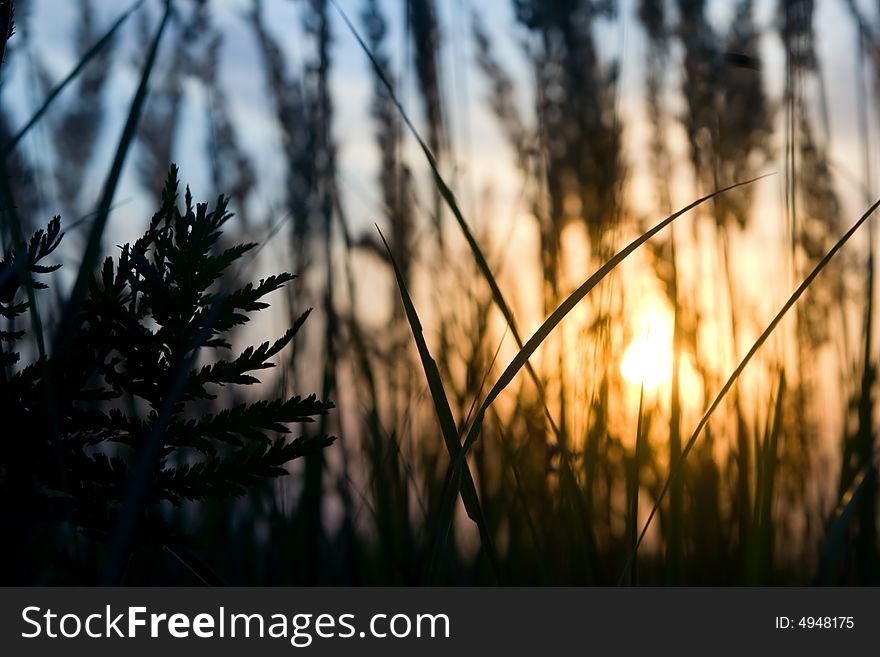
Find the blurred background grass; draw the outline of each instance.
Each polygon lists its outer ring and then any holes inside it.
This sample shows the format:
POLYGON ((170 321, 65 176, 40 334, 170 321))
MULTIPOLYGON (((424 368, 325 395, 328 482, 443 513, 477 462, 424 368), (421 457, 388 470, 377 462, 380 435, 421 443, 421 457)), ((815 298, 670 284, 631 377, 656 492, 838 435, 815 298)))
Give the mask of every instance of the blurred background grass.
MULTIPOLYGON (((0 142, 21 232, 26 235, 59 213, 66 231, 55 297, 42 298, 41 321, 55 327, 81 264, 142 232, 173 160, 198 199, 228 193, 235 215, 226 238, 259 241, 261 250, 239 275, 248 279, 285 269, 300 275, 296 285, 238 337, 246 345, 283 333, 307 305, 316 308, 295 350, 261 384, 272 391, 314 390, 338 407, 314 432, 339 435, 335 445, 292 468, 292 474, 232 502, 202 502, 166 512, 218 579, 234 584, 877 584, 874 233, 870 225, 824 267, 745 369, 698 435, 691 433, 729 376, 789 296, 871 203, 876 192, 880 30, 878 6, 853 0, 664 1, 514 0, 338 0, 365 47, 326 0, 174 0, 162 31, 163 2, 145 0, 127 8, 109 0, 16 1, 16 34, 8 43, 0 101, 0 142), (778 174, 710 197, 649 241, 592 287, 490 404, 486 394, 543 320, 631 240, 694 199, 767 172, 778 174), (465 468, 449 467, 465 435, 473 436, 465 468), (412 338, 416 315, 424 331, 423 345, 412 338)), ((164 553, 144 551, 129 570, 129 583, 191 582, 194 575, 164 553)), ((19 227, 3 214, 4 247, 19 227)))

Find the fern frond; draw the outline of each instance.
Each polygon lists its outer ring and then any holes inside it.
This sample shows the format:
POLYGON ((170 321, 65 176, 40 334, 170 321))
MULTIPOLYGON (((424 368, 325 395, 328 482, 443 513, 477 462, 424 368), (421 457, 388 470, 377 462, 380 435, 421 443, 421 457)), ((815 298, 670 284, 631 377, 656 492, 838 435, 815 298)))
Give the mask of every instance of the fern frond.
POLYGON ((179 505, 186 500, 196 500, 208 497, 240 496, 246 493, 246 488, 262 479, 287 475, 284 464, 333 444, 334 439, 326 436, 318 438, 299 438, 290 442, 278 439, 270 443, 252 443, 224 457, 216 457, 177 467, 163 469, 158 475, 156 484, 161 497, 179 505))

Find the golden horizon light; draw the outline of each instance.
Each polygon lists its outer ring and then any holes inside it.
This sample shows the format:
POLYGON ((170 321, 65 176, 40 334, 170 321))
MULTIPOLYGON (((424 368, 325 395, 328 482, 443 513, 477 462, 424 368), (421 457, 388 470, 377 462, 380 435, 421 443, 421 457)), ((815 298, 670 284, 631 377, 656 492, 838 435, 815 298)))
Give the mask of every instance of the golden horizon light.
POLYGON ((668 321, 660 312, 653 310, 645 314, 642 323, 643 328, 627 347, 621 360, 620 373, 628 383, 638 386, 643 385, 646 391, 651 391, 662 385, 670 383, 672 373, 672 332, 668 321))

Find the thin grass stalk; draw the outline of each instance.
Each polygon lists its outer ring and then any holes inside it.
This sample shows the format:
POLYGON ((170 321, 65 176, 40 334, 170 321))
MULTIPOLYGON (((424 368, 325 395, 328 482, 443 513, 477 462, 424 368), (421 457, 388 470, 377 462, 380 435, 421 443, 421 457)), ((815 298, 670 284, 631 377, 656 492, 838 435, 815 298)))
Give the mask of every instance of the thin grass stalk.
MULTIPOLYGON (((490 288, 493 299, 504 317, 519 348, 523 348, 523 341, 512 311, 503 294, 470 228, 461 211, 453 193, 440 173, 436 159, 429 147, 420 135, 399 100, 390 81, 376 57, 347 16, 334 0, 330 0, 370 61, 375 73, 385 86, 393 103, 399 112, 404 122, 415 138, 431 169, 435 185, 439 188, 442 197, 452 212, 482 274, 490 288)), ((546 404, 546 394, 543 384, 529 362, 526 366, 530 376, 538 389, 548 420, 556 436, 560 437, 560 431, 546 404)))
POLYGON ((639 494, 643 436, 644 398, 644 382, 640 386, 637 425, 634 452, 630 464, 630 471, 628 497, 630 550, 635 554, 630 572, 630 586, 638 586, 638 563, 637 546, 639 526, 638 516, 639 510, 639 494))
MULTIPOLYGON (((366 416, 366 424, 369 443, 366 447, 372 474, 371 479, 376 508, 373 515, 384 550, 392 563, 399 563, 400 559, 396 554, 397 544, 396 535, 403 535, 408 542, 411 536, 409 521, 406 483, 402 482, 399 469, 385 465, 390 459, 386 458, 385 439, 381 426, 379 413, 380 407, 379 395, 375 378, 368 354, 365 337, 358 321, 352 314, 347 322, 356 365, 366 385, 368 404, 366 416), (394 505, 394 491, 401 493, 403 497, 398 506, 394 505)), ((357 280, 352 265, 352 255, 354 246, 347 215, 344 211, 339 195, 334 185, 335 216, 338 220, 347 256, 343 259, 346 283, 351 306, 355 307, 358 294, 357 280)), ((408 581, 412 580, 406 567, 402 567, 401 572, 408 581)), ((395 454, 399 453, 399 449, 395 449, 395 454)))
MULTIPOLYGON (((127 152, 134 138, 136 127, 146 99, 148 83, 156 58, 160 41, 171 12, 171 1, 166 0, 163 18, 157 30, 146 59, 138 88, 132 100, 128 118, 119 142, 114 160, 105 182, 104 190, 96 215, 74 286, 67 300, 55 333, 53 353, 58 353, 72 333, 71 329, 79 299, 84 294, 93 270, 100 256, 101 237, 108 218, 127 152)), ((128 555, 144 502, 146 486, 138 477, 134 477, 130 486, 127 506, 122 510, 130 512, 131 516, 118 525, 111 554, 110 566, 103 574, 102 580, 115 583, 121 580, 128 555)), ((44 390, 53 443, 57 443, 59 425, 55 410, 55 389, 58 373, 46 368, 44 379, 44 390)), ((61 469, 62 485, 67 486, 61 446, 56 444, 55 448, 61 469)), ((0 164, 0 173, 5 173, 5 155, 0 164)), ((38 321, 35 325, 42 341, 41 325, 38 321)), ((12 222, 14 226, 21 227, 17 220, 12 222)), ((42 349, 45 356, 45 344, 42 349)))
POLYGON ((172 5, 171 0, 166 0, 163 16, 156 31, 143 66, 139 83, 131 102, 127 119, 119 140, 113 161, 105 181, 102 194, 74 285, 67 300, 55 337, 55 348, 60 347, 66 339, 75 310, 87 287, 88 281, 100 257, 102 239, 127 155, 135 139, 137 127, 147 99, 150 78, 153 71, 161 40, 171 15, 172 5))
MULTIPOLYGON (((672 284, 671 291, 674 305, 673 318, 673 354, 670 391, 669 446, 669 462, 674 463, 679 460, 681 453, 681 415, 680 368, 683 348, 682 341, 681 311, 678 293, 678 275, 675 242, 675 231, 673 226, 670 230, 671 260, 672 267, 671 280, 672 284)), ((678 478, 671 486, 668 531, 666 537, 666 571, 665 575, 667 584, 679 584, 683 576, 683 517, 684 483, 683 478, 678 478)))
MULTIPOLYGON (((421 324, 401 272, 380 229, 379 232, 391 260, 406 313, 418 350, 438 418, 451 461, 455 462, 462 450, 454 419, 436 362, 431 355, 424 338, 421 324)), ((500 580, 500 569, 491 535, 488 530, 470 470, 466 463, 463 467, 464 477, 455 481, 456 488, 453 500, 457 499, 459 490, 468 516, 476 523, 480 533, 481 542, 492 566, 496 579, 500 580)), ((452 512, 447 511, 450 515, 450 521, 439 525, 430 571, 431 576, 435 573, 439 557, 443 553, 451 525, 452 512)))
MULTIPOLYGON (((45 406, 48 412, 51 445, 64 497, 63 507, 66 520, 67 543, 77 552, 79 543, 72 519, 72 506, 70 502, 68 478, 64 451, 59 440, 60 433, 58 419, 55 409, 55 399, 52 387, 48 385, 42 386, 45 406)), ((43 380, 48 382, 50 374, 45 345, 44 329, 36 299, 31 271, 27 266, 20 271, 11 274, 20 276, 28 299, 28 309, 38 355, 38 364, 43 380)), ((3 208, 2 212, 9 223, 13 245, 24 244, 22 226, 7 170, 5 154, 0 160, 0 196, 3 208)), ((10 0, 0 0, 0 68, 3 64, 7 40, 12 37, 14 26, 14 2, 10 0)))
MULTIPOLYGON (((492 274, 484 257, 459 209, 452 192, 446 184, 438 169, 437 164, 430 150, 421 138, 396 97, 391 85, 378 62, 351 22, 335 1, 331 0, 352 33, 371 62, 376 72, 385 83, 391 97, 401 114, 404 121, 417 140, 433 172, 435 181, 458 223, 468 243, 482 273, 490 286, 493 297, 510 327, 518 346, 522 344, 513 316, 492 274)), ((463 449, 454 460, 451 481, 456 484, 450 487, 451 494, 457 495, 457 482, 460 481, 461 464, 464 459, 464 455, 479 434, 479 428, 485 413, 485 409, 501 391, 493 389, 494 395, 491 391, 487 401, 478 413, 463 449)), ((546 403, 546 396, 543 392, 543 385, 526 357, 515 369, 518 370, 525 367, 535 382, 541 396, 545 411, 557 438, 561 437, 561 432, 553 420, 546 403)), ((442 506, 447 529, 442 531, 441 535, 448 533, 454 511, 454 500, 448 500, 442 506)), ((735 184, 701 199, 682 211, 686 211, 691 207, 713 197, 718 193, 740 186, 740 184, 735 184)), ((520 355, 527 351, 532 352, 543 342, 544 338, 540 338, 530 350, 528 342, 520 348, 520 355)), ((563 450, 562 464, 564 477, 566 470, 571 471, 563 450)), ((603 272, 599 280, 611 270, 619 261, 606 270, 604 266, 599 272, 603 272)), ((557 309, 557 312, 577 295, 577 291, 557 309)), ((650 236, 642 240, 646 242, 656 231, 649 231, 650 236)), ((508 384, 509 380, 501 385, 501 390, 508 384)), ((656 230, 661 229, 666 225, 665 221, 656 230)), ((667 220, 670 221, 677 217, 678 213, 667 220)), ((570 309, 563 311, 562 317, 568 313, 570 309)), ((619 259, 621 260, 630 254, 628 252, 619 259)), ((616 255, 609 263, 615 261, 617 257, 616 255)), ((577 304, 576 300, 571 307, 577 304)), ((573 478, 573 473, 569 474, 573 478)), ((589 514, 584 517, 588 518, 589 514)))
MULTIPOLYGON (((336 177, 335 153, 330 130, 332 107, 327 85, 331 68, 329 48, 330 34, 325 1, 315 0, 309 4, 309 16, 314 22, 314 37, 317 50, 314 73, 316 88, 314 126, 317 153, 321 155, 315 165, 317 207, 316 212, 320 222, 325 271, 323 306, 325 323, 322 383, 322 395, 325 400, 336 387, 338 320, 333 299, 334 279, 332 250, 333 238, 333 190, 336 177)), ((305 457, 305 472, 303 493, 299 505, 300 534, 297 538, 303 550, 302 575, 306 585, 317 585, 320 581, 324 557, 322 547, 324 528, 321 515, 324 492, 325 457, 320 450, 305 457)), ((320 421, 321 436, 325 433, 328 416, 323 416, 320 421)))
MULTIPOLYGON (((750 474, 751 470, 748 431, 742 408, 742 404, 738 388, 732 391, 735 423, 737 478, 736 485, 736 500, 738 539, 741 552, 745 558, 752 520, 750 513, 751 508, 750 495, 750 474)), ((718 229, 719 248, 723 263, 723 272, 729 307, 729 317, 731 341, 731 350, 734 362, 738 355, 738 334, 737 305, 731 264, 730 234, 727 225, 720 225, 718 229)), ((745 569, 748 565, 743 563, 745 569)))
POLYGON ((774 534, 772 511, 779 454, 778 447, 783 419, 783 403, 785 388, 785 372, 780 370, 772 414, 772 418, 768 418, 768 423, 763 442, 756 446, 756 476, 753 524, 746 564, 746 582, 756 585, 772 585, 774 534))
MULTIPOLYGON (((447 206, 451 211, 469 247, 481 274, 490 288, 493 300, 498 307, 511 331, 518 348, 523 350, 524 344, 512 311, 503 294, 491 269, 458 205, 454 195, 441 174, 434 154, 418 132, 396 95, 392 84, 377 58, 347 16, 334 0, 330 0, 370 61, 377 76, 387 89, 390 98, 399 112, 404 122, 415 138, 432 171, 434 182, 447 206)), ((544 414, 560 448, 560 462, 563 481, 576 484, 576 478, 571 466, 568 452, 565 448, 565 437, 549 408, 545 388, 541 379, 530 362, 526 361, 525 367, 538 392, 544 414)), ((589 556, 595 553, 590 510, 579 493, 573 498, 580 517, 578 524, 586 534, 586 548, 589 556)), ((574 489, 580 490, 575 484, 574 489)))
MULTIPOLYGON (((875 292, 875 248, 876 236, 873 223, 868 229, 868 253, 866 265, 866 302, 864 326, 864 350, 862 355, 863 363, 858 410, 858 430, 855 449, 860 466, 868 468, 862 485, 863 491, 859 509, 859 526, 856 548, 857 570, 857 582, 862 586, 874 583, 877 554, 876 503, 877 473, 873 458, 874 448, 873 420, 874 416, 873 390, 875 378, 875 368, 873 364, 873 312, 875 292)), ((866 196, 870 192, 872 186, 871 145, 867 114, 867 94, 865 88, 865 49, 867 37, 864 31, 860 30, 857 58, 858 90, 861 99, 858 105, 862 136, 863 164, 866 196)))
POLYGON ((138 0, 119 17, 105 34, 92 46, 85 52, 69 74, 50 91, 41 105, 24 125, 6 144, 2 157, 7 157, 38 122, 65 88, 75 80, 92 60, 111 42, 119 28, 124 24, 131 14, 141 7, 145 0, 138 0))
POLYGON ((872 360, 872 345, 874 290, 874 253, 873 234, 871 234, 867 261, 866 306, 865 311, 863 363, 860 392, 858 404, 858 426, 855 450, 860 467, 866 467, 867 471, 862 486, 864 490, 859 508, 859 526, 857 542, 857 577, 859 585, 869 585, 873 583, 877 550, 876 543, 876 467, 873 460, 874 445, 873 418, 874 413, 873 392, 875 377, 875 370, 872 360))
MULTIPOLYGON (((751 360, 781 322, 786 313, 790 310, 837 253, 880 206, 880 199, 874 203, 832 247, 797 288, 761 334, 731 374, 701 418, 684 448, 677 464, 670 464, 670 471, 640 534, 638 544, 642 542, 658 510, 669 490, 671 480, 680 476, 684 462, 709 420, 724 398, 736 382, 751 360)), ((624 579, 631 565, 633 555, 631 554, 619 581, 624 579)))
MULTIPOLYGON (((528 535, 535 550, 540 554, 547 554, 548 548, 546 542, 540 538, 536 522, 529 503, 529 498, 525 490, 522 473, 518 461, 518 456, 511 447, 510 441, 500 440, 499 442, 505 465, 509 465, 513 480, 514 503, 518 502, 520 504, 528 535)), ((542 577, 546 579, 547 564, 544 559, 539 559, 538 567, 542 577)), ((501 427, 501 419, 495 411, 494 416, 497 423, 501 427)), ((521 408, 518 397, 517 409, 521 408)), ((507 470, 506 466, 503 471, 507 470)))
MULTIPOLYGON (((696 200, 666 218, 631 242, 605 263, 579 287, 566 298, 542 324, 513 359, 496 382, 482 403, 472 423, 463 446, 451 466, 451 475, 454 481, 459 480, 467 451, 480 436, 483 419, 487 410, 514 378, 526 365, 532 354, 541 346, 560 323, 587 295, 596 286, 624 260, 646 242, 678 218, 692 209, 727 191, 755 182, 772 174, 767 174, 750 180, 734 184, 711 193, 696 200)), ((443 504, 448 514, 447 522, 451 523, 451 515, 454 505, 454 498, 443 504)))
MULTIPOLYGON (((466 240, 482 274, 489 285, 493 299, 501 311, 519 348, 523 348, 523 341, 512 312, 495 278, 460 209, 453 193, 440 173, 437 162, 430 148, 422 138, 401 104, 387 75, 376 57, 345 13, 334 0, 330 0, 370 61, 377 76, 385 86, 392 101, 399 112, 404 122, 412 133, 426 158, 432 171, 434 181, 447 205, 452 212, 466 240)), ((526 363, 526 367, 539 392, 547 419, 557 438, 561 438, 561 433, 547 406, 546 397, 543 384, 530 363, 526 363)), ((566 457, 562 462, 565 469, 570 470, 566 457)))

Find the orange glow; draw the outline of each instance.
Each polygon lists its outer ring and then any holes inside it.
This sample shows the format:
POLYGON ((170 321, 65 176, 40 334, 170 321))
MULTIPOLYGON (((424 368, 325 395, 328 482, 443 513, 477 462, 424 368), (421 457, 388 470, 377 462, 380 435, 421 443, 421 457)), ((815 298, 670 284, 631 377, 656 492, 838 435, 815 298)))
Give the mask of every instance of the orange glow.
POLYGON ((641 318, 642 329, 628 346, 621 361, 620 371, 625 380, 634 385, 643 385, 647 392, 670 382, 672 371, 672 331, 669 321, 658 310, 650 310, 641 318))

